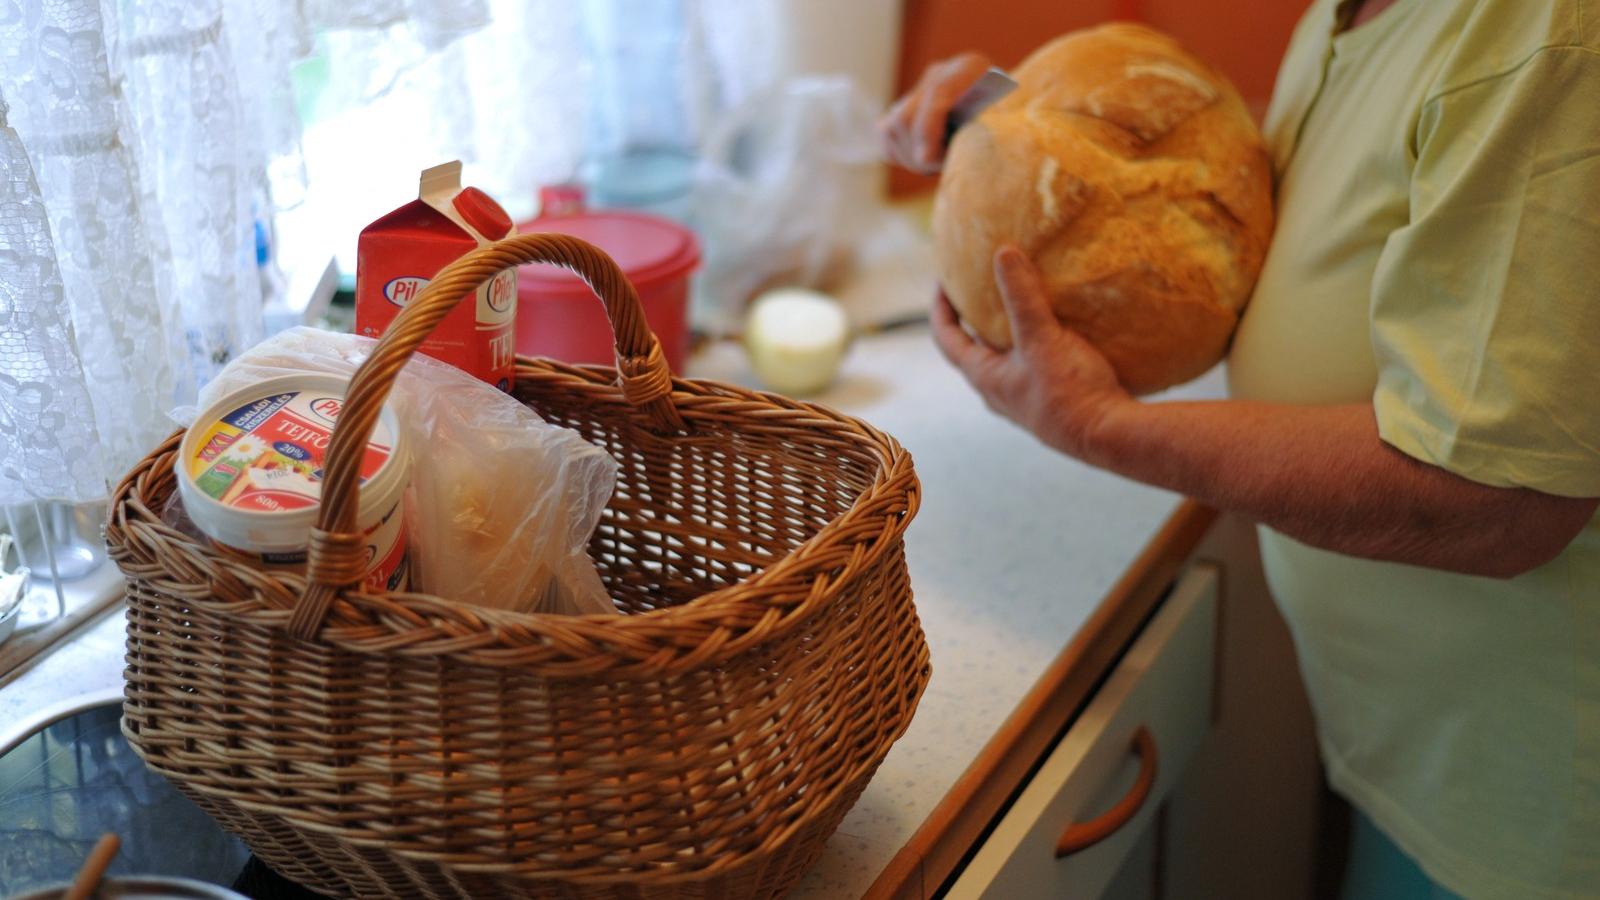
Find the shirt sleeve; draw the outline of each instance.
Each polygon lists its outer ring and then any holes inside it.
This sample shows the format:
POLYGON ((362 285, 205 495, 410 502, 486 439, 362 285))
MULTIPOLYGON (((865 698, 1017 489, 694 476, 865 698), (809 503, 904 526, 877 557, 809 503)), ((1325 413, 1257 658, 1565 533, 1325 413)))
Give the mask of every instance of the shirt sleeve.
POLYGON ((1373 401, 1382 440, 1413 457, 1487 485, 1528 488, 1573 497, 1600 497, 1600 100, 1600 54, 1581 46, 1543 48, 1510 72, 1448 91, 1426 102, 1418 122, 1408 224, 1389 234, 1375 271, 1372 295, 1372 341, 1379 374, 1373 401))

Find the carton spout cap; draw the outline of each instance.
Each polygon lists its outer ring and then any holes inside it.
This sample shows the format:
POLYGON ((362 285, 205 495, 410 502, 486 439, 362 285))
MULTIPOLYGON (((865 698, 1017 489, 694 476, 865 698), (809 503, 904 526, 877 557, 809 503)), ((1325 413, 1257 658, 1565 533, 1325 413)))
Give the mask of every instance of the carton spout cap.
POLYGON ((513 224, 509 215, 496 201, 475 187, 467 187, 459 192, 452 201, 453 207, 469 227, 488 240, 498 240, 505 237, 511 232, 513 224))

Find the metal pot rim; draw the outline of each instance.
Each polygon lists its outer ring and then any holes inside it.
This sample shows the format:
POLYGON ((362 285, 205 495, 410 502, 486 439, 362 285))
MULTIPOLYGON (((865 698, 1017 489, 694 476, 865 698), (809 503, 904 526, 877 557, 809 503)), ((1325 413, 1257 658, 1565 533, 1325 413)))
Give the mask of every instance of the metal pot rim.
MULTIPOLYGON (((185 878, 148 876, 125 876, 105 879, 94 895, 102 900, 113 900, 147 898, 151 900, 248 900, 236 892, 216 885, 185 878)), ((70 885, 60 884, 12 898, 12 900, 56 900, 64 895, 70 885)))

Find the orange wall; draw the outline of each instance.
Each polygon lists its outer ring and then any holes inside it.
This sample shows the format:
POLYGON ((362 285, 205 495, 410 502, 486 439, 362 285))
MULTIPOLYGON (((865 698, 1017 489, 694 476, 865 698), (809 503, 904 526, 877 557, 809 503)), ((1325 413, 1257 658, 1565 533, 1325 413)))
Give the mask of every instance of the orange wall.
POLYGON ((1294 27, 1310 0, 1139 0, 1137 7, 1142 20, 1175 36, 1192 52, 1220 70, 1232 80, 1246 99, 1262 109, 1270 97, 1279 62, 1294 27))
MULTIPOLYGON (((1259 113, 1269 98, 1278 63, 1293 27, 1310 0, 905 0, 899 77, 900 92, 910 87, 928 64, 967 49, 982 51, 1003 67, 1013 66, 1037 46, 1059 34, 1115 18, 1140 19, 1175 36, 1190 50, 1225 73, 1259 113)), ((897 169, 891 176, 891 192, 902 195, 931 187, 934 182, 897 169)))

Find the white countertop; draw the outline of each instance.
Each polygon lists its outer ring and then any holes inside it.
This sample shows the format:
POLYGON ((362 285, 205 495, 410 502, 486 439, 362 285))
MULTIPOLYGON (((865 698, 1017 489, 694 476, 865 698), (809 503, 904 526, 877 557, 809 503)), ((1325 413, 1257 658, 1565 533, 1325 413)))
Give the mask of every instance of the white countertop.
MULTIPOLYGON (((923 492, 923 505, 908 531, 907 549, 915 602, 931 649, 932 678, 909 730, 891 752, 814 867, 790 896, 796 900, 837 900, 861 896, 932 810, 1062 648, 1067 644, 1178 503, 1180 497, 1089 468, 1049 450, 1025 432, 994 416, 937 352, 924 325, 863 339, 853 347, 836 386, 813 400, 859 417, 895 436, 912 454, 923 492)), ((739 347, 722 343, 702 352, 691 364, 689 375, 757 386, 739 347)), ((1205 398, 1223 395, 1221 369, 1165 397, 1205 398)))

